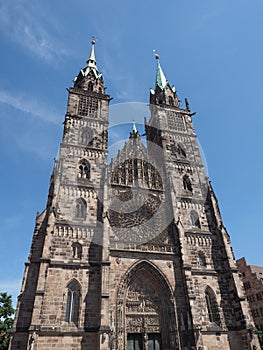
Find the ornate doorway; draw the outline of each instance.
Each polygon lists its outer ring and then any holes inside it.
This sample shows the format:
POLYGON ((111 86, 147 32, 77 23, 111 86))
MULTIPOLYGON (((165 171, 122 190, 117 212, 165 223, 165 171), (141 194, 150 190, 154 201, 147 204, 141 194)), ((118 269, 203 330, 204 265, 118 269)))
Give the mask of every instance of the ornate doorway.
POLYGON ((134 266, 125 276, 118 291, 117 301, 116 346, 117 350, 165 350, 177 348, 177 340, 175 317, 175 311, 172 294, 170 288, 163 275, 159 272, 155 266, 148 262, 144 261, 134 266))

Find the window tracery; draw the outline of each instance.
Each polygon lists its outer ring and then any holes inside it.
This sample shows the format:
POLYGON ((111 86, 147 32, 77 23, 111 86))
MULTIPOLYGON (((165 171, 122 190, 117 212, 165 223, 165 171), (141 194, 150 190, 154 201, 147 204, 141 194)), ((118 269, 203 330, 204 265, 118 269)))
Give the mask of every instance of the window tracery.
POLYGON ((80 287, 77 281, 73 281, 68 285, 67 289, 67 293, 66 312, 65 321, 69 323, 75 323, 77 326, 78 320, 79 300, 80 296, 80 287))
POLYGON ((86 179, 90 180, 90 165, 88 161, 84 159, 79 162, 79 172, 78 174, 79 178, 86 179))

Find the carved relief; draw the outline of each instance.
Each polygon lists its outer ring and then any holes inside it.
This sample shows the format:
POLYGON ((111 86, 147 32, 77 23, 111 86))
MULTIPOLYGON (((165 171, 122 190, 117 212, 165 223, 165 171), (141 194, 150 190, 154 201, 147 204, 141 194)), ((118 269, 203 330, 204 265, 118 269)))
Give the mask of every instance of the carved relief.
POLYGON ((134 267, 124 278, 120 285, 118 292, 117 299, 116 330, 116 349, 123 350, 126 348, 126 340, 128 334, 138 333, 141 334, 147 343, 148 334, 155 333, 161 336, 164 348, 175 348, 177 346, 174 335, 176 331, 175 318, 175 312, 173 302, 173 298, 170 289, 161 274, 152 266, 146 262, 141 262, 134 267))

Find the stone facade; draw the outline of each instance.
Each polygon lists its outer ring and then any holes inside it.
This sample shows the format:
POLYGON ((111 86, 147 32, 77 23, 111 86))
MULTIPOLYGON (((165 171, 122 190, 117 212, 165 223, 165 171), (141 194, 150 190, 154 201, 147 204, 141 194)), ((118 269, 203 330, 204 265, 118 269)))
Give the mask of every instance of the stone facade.
POLYGON ((27 349, 41 350, 48 349, 166 350, 185 349, 208 350, 219 349, 226 350, 259 349, 253 322, 249 315, 248 308, 234 258, 228 233, 223 225, 216 198, 210 183, 205 174, 192 121, 192 115, 187 100, 185 109, 181 107, 175 89, 168 84, 157 57, 156 87, 150 94, 151 118, 145 122, 146 147, 134 125, 128 141, 107 166, 109 94, 105 94, 103 79, 96 66, 93 41, 91 53, 86 65, 80 72, 69 92, 68 104, 60 153, 52 174, 46 209, 37 216, 30 254, 26 264, 22 288, 19 296, 10 350, 27 349))
POLYGON ((242 277, 245 292, 251 311, 254 322, 256 327, 259 331, 263 331, 263 266, 248 265, 244 257, 237 260, 237 266, 242 277))

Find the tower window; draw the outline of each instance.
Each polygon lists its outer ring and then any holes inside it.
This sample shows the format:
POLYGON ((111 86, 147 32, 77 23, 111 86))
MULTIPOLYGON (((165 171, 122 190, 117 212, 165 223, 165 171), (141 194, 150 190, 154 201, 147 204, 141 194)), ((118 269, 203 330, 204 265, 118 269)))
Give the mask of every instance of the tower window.
POLYGON ((87 206, 86 201, 82 198, 78 198, 76 202, 76 218, 81 219, 83 219, 83 221, 86 217, 87 206))
POLYGON ((79 301, 80 295, 80 287, 76 281, 74 281, 68 286, 67 295, 66 314, 65 321, 70 323, 71 322, 75 323, 77 326, 78 318, 79 301))
POLYGON ((174 101, 172 97, 170 95, 169 98, 169 104, 170 106, 174 106, 174 101))
POLYGON ((81 160, 79 163, 79 178, 88 179, 90 179, 90 164, 85 160, 81 160))
POLYGON ((198 214, 196 211, 191 211, 190 216, 192 226, 194 226, 200 228, 201 228, 201 226, 198 214))
POLYGON ((96 117, 97 116, 98 104, 98 100, 94 98, 88 96, 82 95, 80 95, 79 102, 78 110, 78 114, 82 116, 96 117))
POLYGON ((81 130, 79 140, 80 143, 84 145, 88 145, 92 142, 93 138, 93 133, 91 129, 90 128, 86 128, 83 130, 81 130))
POLYGON ((81 259, 82 255, 82 245, 80 243, 76 242, 72 244, 73 256, 73 258, 77 259, 81 259))
POLYGON ((217 324, 218 325, 220 325, 220 319, 218 307, 215 295, 210 287, 207 287, 206 291, 205 292, 205 296, 206 304, 209 320, 211 322, 213 322, 217 324))
POLYGON ((94 84, 91 82, 89 82, 88 85, 88 91, 93 91, 94 84))
POLYGON ((206 260, 204 254, 202 252, 198 252, 198 260, 199 266, 204 267, 206 267, 206 260))
POLYGON ((192 187, 191 182, 188 176, 186 174, 183 178, 183 184, 184 190, 191 192, 192 192, 192 187))
POLYGON ((183 148, 179 143, 177 147, 178 151, 178 154, 183 157, 186 158, 186 153, 183 148))

